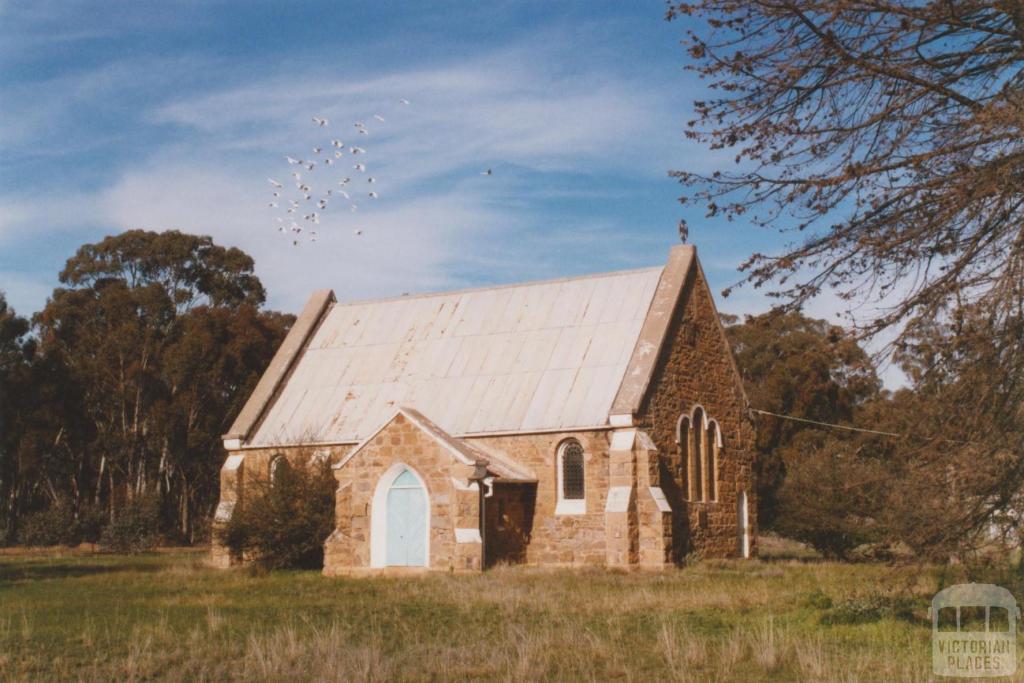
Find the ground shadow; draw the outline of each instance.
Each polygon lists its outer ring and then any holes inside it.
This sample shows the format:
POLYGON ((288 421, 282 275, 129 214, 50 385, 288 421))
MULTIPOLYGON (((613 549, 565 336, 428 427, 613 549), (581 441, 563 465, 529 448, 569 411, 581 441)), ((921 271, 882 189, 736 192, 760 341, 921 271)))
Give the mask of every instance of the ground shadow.
POLYGON ((0 558, 0 587, 8 584, 31 581, 74 578, 121 572, 140 573, 151 573, 160 571, 163 567, 157 563, 135 562, 126 562, 122 559, 105 561, 101 558, 84 564, 80 558, 41 558, 37 560, 6 561, 0 558))

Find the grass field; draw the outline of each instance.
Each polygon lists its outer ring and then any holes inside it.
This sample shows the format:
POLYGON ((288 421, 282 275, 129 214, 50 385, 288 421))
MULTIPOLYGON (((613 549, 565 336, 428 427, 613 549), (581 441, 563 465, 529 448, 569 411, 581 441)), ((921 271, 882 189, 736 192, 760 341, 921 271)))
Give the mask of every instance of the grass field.
POLYGON ((327 580, 315 572, 256 573, 206 570, 198 553, 159 553, 135 557, 51 552, 0 554, 0 680, 160 680, 183 681, 268 680, 533 680, 537 679, 727 681, 921 681, 930 679, 930 630, 925 619, 928 600, 943 579, 936 570, 789 561, 707 562, 661 574, 501 568, 479 575, 436 575, 327 580))

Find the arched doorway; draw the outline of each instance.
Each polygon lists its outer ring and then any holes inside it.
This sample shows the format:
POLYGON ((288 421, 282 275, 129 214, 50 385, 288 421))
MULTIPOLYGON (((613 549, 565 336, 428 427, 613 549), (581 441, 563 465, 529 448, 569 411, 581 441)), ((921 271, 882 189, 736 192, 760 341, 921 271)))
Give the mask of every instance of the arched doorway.
POLYGON ((737 515, 738 547, 740 558, 750 558, 750 553, 749 509, 748 508, 747 495, 745 491, 740 491, 737 498, 737 515))
POLYGON ((373 502, 371 529, 371 565, 376 567, 393 566, 427 566, 429 554, 429 502, 426 487, 416 472, 403 464, 398 464, 389 469, 378 483, 373 502))

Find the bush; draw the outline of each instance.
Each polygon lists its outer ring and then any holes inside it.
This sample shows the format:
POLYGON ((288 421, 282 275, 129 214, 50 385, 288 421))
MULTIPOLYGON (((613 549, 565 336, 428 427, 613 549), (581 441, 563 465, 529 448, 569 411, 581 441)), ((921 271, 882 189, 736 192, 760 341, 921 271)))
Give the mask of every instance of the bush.
POLYGON ((888 476, 883 464, 871 458, 863 456, 846 443, 816 434, 800 434, 786 453, 787 477, 778 494, 779 509, 774 528, 781 535, 809 545, 828 559, 848 559, 856 547, 883 541, 886 530, 877 516, 881 507, 880 501, 886 500, 888 476))
POLYGON ((323 566, 323 543, 334 529, 334 493, 336 484, 328 462, 319 462, 307 468, 281 466, 276 470, 273 483, 261 481, 252 484, 244 504, 218 533, 222 541, 232 552, 249 557, 260 566, 267 569, 288 568, 317 568, 323 566))
POLYGON ((825 625, 852 625, 878 622, 884 618, 896 619, 913 623, 916 619, 915 610, 917 603, 913 598, 905 596, 888 596, 875 593, 851 598, 840 603, 821 617, 819 622, 825 625))
POLYGON ((160 515, 159 502, 155 499, 143 498, 134 500, 117 512, 109 525, 104 528, 100 538, 100 545, 103 551, 134 554, 155 548, 159 540, 160 515))
POLYGON ((108 520, 108 515, 101 506, 95 505, 88 505, 81 508, 78 515, 77 526, 77 534, 79 542, 90 543, 98 543, 107 524, 108 520))
POLYGON ((33 546, 77 545, 76 525, 72 511, 65 506, 56 504, 44 510, 37 511, 23 516, 20 521, 17 536, 20 545, 33 546))

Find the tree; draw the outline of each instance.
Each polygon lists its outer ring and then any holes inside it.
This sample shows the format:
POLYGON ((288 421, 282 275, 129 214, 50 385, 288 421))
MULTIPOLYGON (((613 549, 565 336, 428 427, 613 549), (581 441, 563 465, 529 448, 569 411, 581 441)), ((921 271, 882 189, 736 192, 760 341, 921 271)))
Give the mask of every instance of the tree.
POLYGON ((103 505, 112 520, 125 502, 156 494, 166 520, 187 541, 204 528, 215 500, 220 435, 225 432, 292 322, 290 317, 258 310, 266 294, 253 272, 253 260, 241 251, 215 245, 209 237, 170 232, 157 233, 134 230, 81 247, 60 274, 62 284, 34 320, 39 338, 40 370, 48 369, 54 388, 47 400, 64 408, 43 424, 42 436, 31 443, 38 462, 46 462, 38 476, 53 482, 54 496, 68 499, 73 510, 86 505, 103 505), (71 405, 61 400, 65 390, 75 399, 71 405))
POLYGON ((35 346, 27 337, 29 324, 27 320, 16 315, 15 311, 8 306, 4 294, 0 291, 0 543, 10 540, 14 532, 14 511, 17 507, 19 489, 18 436, 22 430, 24 419, 24 406, 18 399, 26 393, 31 385, 30 378, 30 362, 35 346))
POLYGON ((715 149, 734 151, 736 168, 705 174, 684 169, 673 173, 686 189, 681 201, 702 204, 708 213, 801 234, 804 239, 776 255, 753 254, 743 267, 747 283, 772 286, 785 307, 793 309, 828 287, 847 299, 886 300, 887 307, 859 330, 866 335, 890 327, 897 331, 896 350, 918 375, 913 388, 922 395, 919 419, 908 424, 900 454, 917 506, 907 510, 903 536, 927 552, 953 552, 974 543, 981 528, 1024 488, 1024 345, 1021 341, 1024 306, 1024 192, 1020 181, 1024 174, 1024 7, 1018 2, 927 0, 915 4, 893 0, 697 0, 670 4, 668 19, 685 19, 691 68, 706 79, 714 96, 698 103, 688 136, 715 149))
MULTIPOLYGON (((830 423, 851 423, 857 407, 879 395, 880 384, 869 356, 847 332, 822 320, 814 320, 795 312, 750 316, 741 324, 729 325, 726 330, 742 376, 746 393, 753 407, 767 412, 830 423)), ((758 476, 759 518, 764 526, 771 526, 777 512, 777 492, 786 474, 787 451, 798 436, 814 426, 758 413, 756 437, 758 476)))
POLYGON ((223 450, 221 438, 241 409, 293 321, 293 316, 272 312, 260 312, 250 304, 234 308, 200 306, 179 317, 176 333, 164 351, 162 374, 168 396, 161 419, 169 452, 184 455, 170 459, 163 468, 165 476, 160 485, 168 492, 176 491, 178 528, 183 537, 191 539, 197 523, 202 525, 211 517, 219 492, 218 474, 223 450))
POLYGON ((980 301, 1007 317, 1021 303, 1024 242, 1019 235, 1024 213, 1020 180, 1024 173, 1024 29, 1021 3, 980 0, 905 2, 894 0, 702 0, 672 5, 668 18, 688 17, 687 45, 694 69, 721 95, 695 104, 697 114, 687 135, 716 149, 734 149, 738 170, 705 174, 682 170, 673 173, 688 190, 682 200, 703 202, 709 214, 750 220, 759 225, 796 229, 808 237, 783 255, 754 254, 744 266, 753 284, 776 282, 786 287, 779 293, 796 306, 828 286, 839 287, 846 296, 893 294, 898 303, 872 323, 872 329, 980 301))

